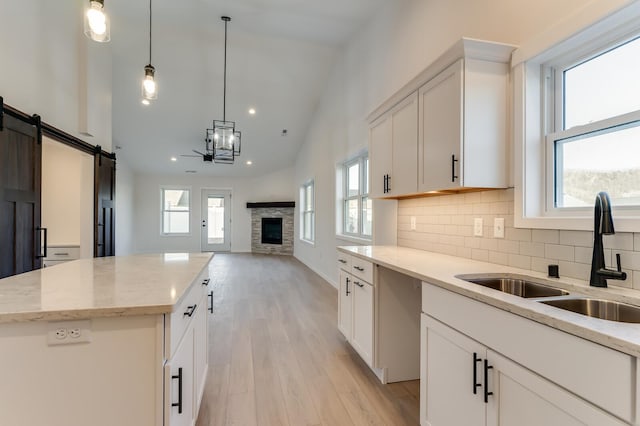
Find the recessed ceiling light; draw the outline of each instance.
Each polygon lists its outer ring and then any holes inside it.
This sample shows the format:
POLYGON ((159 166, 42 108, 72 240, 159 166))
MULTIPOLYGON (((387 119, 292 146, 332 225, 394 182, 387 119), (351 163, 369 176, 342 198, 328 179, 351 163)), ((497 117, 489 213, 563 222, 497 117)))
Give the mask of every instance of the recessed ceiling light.
POLYGON ((144 105, 149 105, 150 103, 150 101, 146 99, 144 99, 140 102, 144 105))
POLYGON ((255 108, 250 108, 248 111, 250 115, 255 115, 256 113, 256 112, 255 108))
POLYGON ((178 161, 177 160, 177 158, 175 157, 171 157, 171 161, 174 162, 178 161))
POLYGON ((249 161, 246 161, 246 165, 252 165, 253 164, 251 160, 247 160, 249 161))

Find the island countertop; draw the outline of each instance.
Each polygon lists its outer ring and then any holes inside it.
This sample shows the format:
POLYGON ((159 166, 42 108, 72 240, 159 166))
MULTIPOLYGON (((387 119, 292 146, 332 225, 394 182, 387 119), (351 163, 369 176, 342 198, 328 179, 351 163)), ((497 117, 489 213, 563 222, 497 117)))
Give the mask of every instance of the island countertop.
POLYGON ((115 316, 148 315, 171 313, 194 281, 208 265, 213 253, 163 253, 75 260, 54 266, 17 275, 0 280, 0 323, 35 321, 53 321, 115 316))

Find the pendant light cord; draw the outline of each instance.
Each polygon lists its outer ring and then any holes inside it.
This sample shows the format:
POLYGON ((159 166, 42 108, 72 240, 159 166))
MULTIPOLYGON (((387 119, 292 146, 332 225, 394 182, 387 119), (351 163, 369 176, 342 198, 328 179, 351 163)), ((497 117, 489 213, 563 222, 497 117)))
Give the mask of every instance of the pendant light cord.
POLYGON ((149 65, 153 64, 152 63, 152 0, 149 0, 149 65))
POLYGON ((223 121, 226 122, 226 80, 227 60, 227 28, 228 20, 230 19, 224 19, 224 16, 223 18, 225 24, 224 55, 224 78, 223 101, 223 121))

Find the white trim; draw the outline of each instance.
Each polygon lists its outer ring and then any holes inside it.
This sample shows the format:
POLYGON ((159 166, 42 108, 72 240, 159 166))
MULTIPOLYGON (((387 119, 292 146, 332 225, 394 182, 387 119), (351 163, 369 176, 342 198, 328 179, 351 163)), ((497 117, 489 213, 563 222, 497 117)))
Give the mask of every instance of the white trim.
POLYGON ((370 239, 360 238, 348 235, 338 233, 338 234, 335 235, 336 239, 342 240, 346 242, 355 243, 361 245, 369 245, 372 243, 372 239, 370 239))

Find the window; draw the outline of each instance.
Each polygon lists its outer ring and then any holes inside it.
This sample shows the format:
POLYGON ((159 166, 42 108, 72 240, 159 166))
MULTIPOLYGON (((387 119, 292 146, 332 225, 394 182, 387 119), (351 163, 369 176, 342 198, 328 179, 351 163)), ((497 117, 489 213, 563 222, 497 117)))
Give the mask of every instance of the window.
POLYGON ((614 205, 640 205, 640 81, 640 38, 608 45, 595 54, 579 58, 576 64, 549 66, 548 74, 555 74, 552 90, 554 102, 552 106, 555 116, 555 127, 547 137, 547 149, 553 157, 553 175, 551 179, 552 208, 591 207, 598 192, 603 190, 608 192, 614 205))
POLYGON ((637 77, 640 71, 640 2, 633 2, 622 8, 620 2, 593 2, 573 16, 521 46, 512 55, 512 72, 515 90, 513 124, 516 137, 514 147, 515 227, 590 230, 593 226, 593 207, 598 191, 607 191, 612 199, 617 231, 631 232, 640 231, 640 102, 640 81, 637 77))
POLYGON ((314 181, 310 180, 301 186, 300 191, 300 222, 301 226, 300 233, 300 239, 307 242, 313 243, 315 240, 315 206, 314 181))
POLYGON ((361 238, 370 239, 372 234, 372 202, 368 195, 368 188, 369 160, 367 155, 365 154, 344 163, 342 170, 342 180, 343 186, 342 191, 342 234, 361 238))
POLYGON ((190 230, 190 190, 183 188, 161 188, 162 215, 162 224, 161 233, 164 235, 182 235, 189 234, 190 230))

